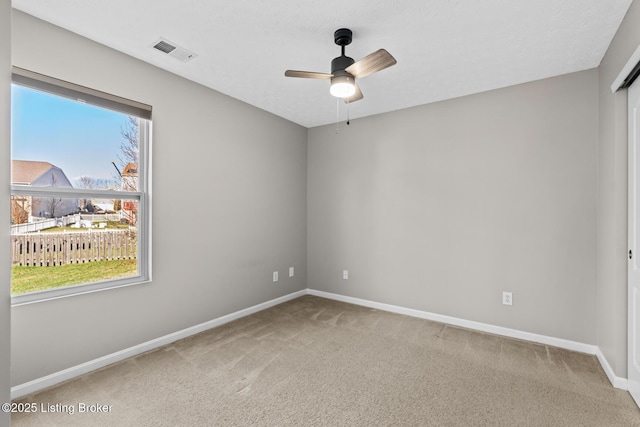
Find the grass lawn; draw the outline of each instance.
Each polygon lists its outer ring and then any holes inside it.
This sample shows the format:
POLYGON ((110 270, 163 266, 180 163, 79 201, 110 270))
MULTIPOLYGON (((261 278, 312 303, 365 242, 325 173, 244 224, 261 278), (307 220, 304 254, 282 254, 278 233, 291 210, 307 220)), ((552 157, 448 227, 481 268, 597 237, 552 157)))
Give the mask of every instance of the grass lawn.
POLYGON ((12 266, 12 294, 14 295, 72 285, 83 284, 136 275, 137 271, 137 259, 121 260, 101 261, 79 264, 71 264, 49 267, 34 267, 12 266))

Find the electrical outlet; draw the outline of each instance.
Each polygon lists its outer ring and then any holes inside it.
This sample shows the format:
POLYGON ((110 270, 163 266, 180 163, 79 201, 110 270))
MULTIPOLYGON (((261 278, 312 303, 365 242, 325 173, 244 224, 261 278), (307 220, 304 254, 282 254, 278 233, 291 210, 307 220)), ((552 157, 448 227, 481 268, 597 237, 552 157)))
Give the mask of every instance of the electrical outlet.
POLYGON ((294 267, 290 267, 289 270, 289 277, 294 277, 294 267))
POLYGON ((277 282, 278 280, 278 271, 274 271, 276 272, 273 272, 273 282, 277 282))
POLYGON ((349 274, 348 270, 343 270, 343 278, 344 280, 348 280, 349 276, 349 274))
POLYGON ((512 293, 510 292, 503 292, 503 300, 502 300, 504 305, 511 305, 513 304, 513 300, 512 293))

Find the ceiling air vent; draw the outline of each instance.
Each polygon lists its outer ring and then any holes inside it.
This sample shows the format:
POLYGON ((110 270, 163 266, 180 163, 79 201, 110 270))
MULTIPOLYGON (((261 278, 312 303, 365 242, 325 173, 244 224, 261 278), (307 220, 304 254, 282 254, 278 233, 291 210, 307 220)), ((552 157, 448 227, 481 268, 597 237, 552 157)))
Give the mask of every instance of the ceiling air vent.
POLYGON ((187 62, 196 57, 196 54, 184 48, 178 46, 174 43, 162 38, 155 42, 153 48, 158 50, 183 62, 187 62))
POLYGON ((158 43, 153 46, 155 48, 167 54, 176 49, 176 46, 174 46, 164 41, 159 41, 158 43))

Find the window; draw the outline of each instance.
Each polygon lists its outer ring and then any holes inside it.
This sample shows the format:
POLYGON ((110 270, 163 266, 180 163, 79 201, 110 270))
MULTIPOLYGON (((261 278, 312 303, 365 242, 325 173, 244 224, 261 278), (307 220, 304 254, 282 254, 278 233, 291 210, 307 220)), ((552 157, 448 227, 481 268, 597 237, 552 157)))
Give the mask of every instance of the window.
POLYGON ((149 159, 151 119, 151 108, 146 105, 14 67, 12 91, 11 223, 12 301, 14 305, 139 283, 150 280, 149 159))

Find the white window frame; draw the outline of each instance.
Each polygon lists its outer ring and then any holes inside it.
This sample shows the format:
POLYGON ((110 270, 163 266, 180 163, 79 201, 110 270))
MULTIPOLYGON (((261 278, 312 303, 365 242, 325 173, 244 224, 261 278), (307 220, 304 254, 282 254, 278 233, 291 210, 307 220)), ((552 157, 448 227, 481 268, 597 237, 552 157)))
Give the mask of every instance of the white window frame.
POLYGON ((128 277, 75 285, 15 295, 11 297, 12 306, 16 306, 133 285, 150 282, 151 278, 151 144, 152 133, 151 107, 144 104, 19 68, 12 67, 12 82, 17 85, 120 112, 140 118, 139 127, 140 137, 138 151, 139 166, 138 185, 137 191, 99 190, 72 188, 46 187, 34 187, 22 185, 11 185, 11 196, 48 197, 97 198, 106 198, 134 200, 138 202, 138 212, 137 275, 128 277))

